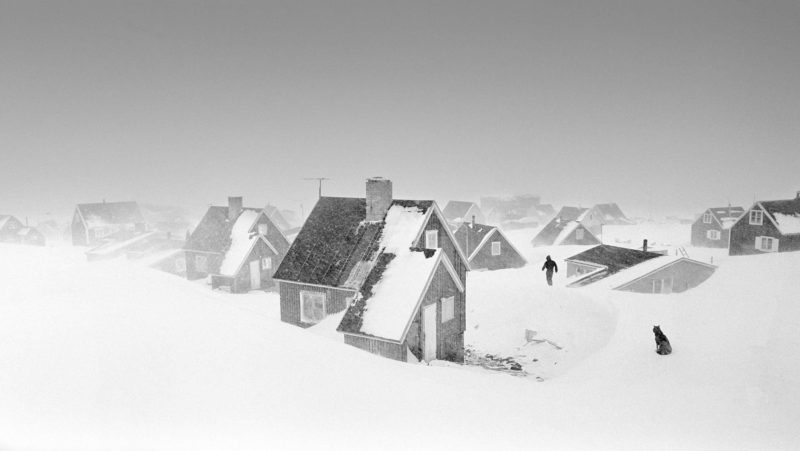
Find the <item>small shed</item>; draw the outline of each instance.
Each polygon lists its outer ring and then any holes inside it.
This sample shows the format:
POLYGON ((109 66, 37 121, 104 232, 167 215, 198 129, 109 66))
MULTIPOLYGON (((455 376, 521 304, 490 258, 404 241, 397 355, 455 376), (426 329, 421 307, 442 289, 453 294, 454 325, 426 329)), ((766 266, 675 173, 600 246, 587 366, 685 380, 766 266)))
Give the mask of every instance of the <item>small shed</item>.
POLYGON ((505 235, 500 228, 483 224, 469 222, 461 225, 454 233, 456 240, 469 261, 470 269, 475 270, 481 269, 494 270, 523 267, 527 262, 522 255, 505 235))

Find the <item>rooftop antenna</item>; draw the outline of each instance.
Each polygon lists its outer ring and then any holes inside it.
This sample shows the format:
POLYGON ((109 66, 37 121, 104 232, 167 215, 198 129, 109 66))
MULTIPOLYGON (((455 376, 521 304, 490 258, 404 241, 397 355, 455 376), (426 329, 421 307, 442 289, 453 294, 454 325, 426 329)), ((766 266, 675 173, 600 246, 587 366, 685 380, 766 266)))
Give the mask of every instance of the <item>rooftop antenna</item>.
POLYGON ((304 180, 314 180, 318 181, 318 195, 321 199, 322 186, 322 182, 325 180, 330 180, 329 178, 321 177, 312 178, 314 177, 310 178, 304 178, 304 180))

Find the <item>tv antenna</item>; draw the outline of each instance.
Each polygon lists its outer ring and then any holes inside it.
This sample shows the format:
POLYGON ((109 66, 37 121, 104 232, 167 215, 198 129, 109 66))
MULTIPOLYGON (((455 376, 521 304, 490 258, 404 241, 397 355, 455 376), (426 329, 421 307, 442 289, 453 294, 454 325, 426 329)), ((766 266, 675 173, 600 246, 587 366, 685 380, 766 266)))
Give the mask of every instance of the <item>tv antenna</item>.
POLYGON ((322 182, 326 180, 330 180, 329 178, 321 177, 312 177, 310 178, 304 178, 304 180, 314 180, 318 181, 318 195, 321 199, 322 187, 322 182))

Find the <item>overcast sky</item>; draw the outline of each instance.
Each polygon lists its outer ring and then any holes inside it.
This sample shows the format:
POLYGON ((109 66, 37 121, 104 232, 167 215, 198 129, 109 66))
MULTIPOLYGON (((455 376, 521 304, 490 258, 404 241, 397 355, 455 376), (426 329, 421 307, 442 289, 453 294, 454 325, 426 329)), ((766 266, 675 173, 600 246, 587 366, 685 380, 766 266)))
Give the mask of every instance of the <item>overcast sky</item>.
POLYGON ((47 212, 68 217, 75 203, 108 200, 135 200, 197 208, 226 202, 227 195, 243 195, 247 206, 272 204, 308 212, 316 199, 316 183, 302 178, 327 176, 325 195, 363 196, 364 178, 379 175, 393 179, 396 197, 476 200, 485 195, 532 193, 555 205, 616 201, 630 215, 690 213, 729 202, 748 205, 755 198, 789 198, 800 188, 800 11, 799 1, 596 1, 454 2, 302 1, 273 2, 191 1, 0 1, 0 213, 40 218, 47 212))

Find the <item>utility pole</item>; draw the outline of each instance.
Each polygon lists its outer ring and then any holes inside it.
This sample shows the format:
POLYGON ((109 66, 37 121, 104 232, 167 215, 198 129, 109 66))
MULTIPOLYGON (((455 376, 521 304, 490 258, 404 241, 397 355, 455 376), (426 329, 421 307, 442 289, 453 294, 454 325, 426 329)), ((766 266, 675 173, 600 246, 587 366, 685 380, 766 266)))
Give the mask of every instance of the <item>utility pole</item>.
POLYGON ((321 177, 318 177, 314 178, 304 178, 304 180, 317 180, 319 184, 318 187, 318 195, 321 199, 322 186, 322 182, 325 180, 330 180, 329 178, 321 177))

